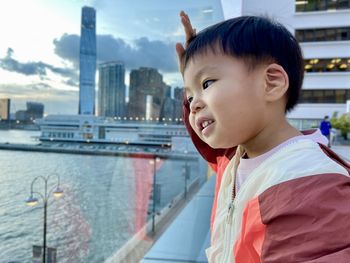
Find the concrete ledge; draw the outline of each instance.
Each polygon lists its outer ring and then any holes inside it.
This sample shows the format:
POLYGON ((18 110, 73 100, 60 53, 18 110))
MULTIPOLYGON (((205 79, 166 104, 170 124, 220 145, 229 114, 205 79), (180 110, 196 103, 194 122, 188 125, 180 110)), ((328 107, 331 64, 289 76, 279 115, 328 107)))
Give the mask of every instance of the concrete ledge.
POLYGON ((204 250, 209 247, 210 233, 210 217, 212 204, 214 196, 215 178, 213 175, 210 179, 200 190, 181 212, 175 220, 153 246, 150 251, 146 254, 141 263, 158 263, 181 262, 203 263, 207 261, 204 250))
POLYGON ((152 158, 156 155, 158 157, 166 159, 183 160, 189 160, 194 161, 198 160, 198 153, 185 153, 170 151, 149 152, 143 151, 134 151, 130 148, 127 148, 124 150, 98 149, 96 144, 89 143, 91 144, 70 144, 69 143, 70 147, 64 146, 58 146, 54 144, 24 144, 4 143, 0 143, 0 150, 28 151, 35 152, 48 152, 69 154, 90 155, 120 156, 131 157, 152 158))
MULTIPOLYGON (((152 233, 152 220, 148 221, 146 225, 137 233, 122 247, 113 255, 107 259, 104 263, 132 263, 139 262, 163 232, 171 222, 177 215, 180 210, 182 209, 186 202, 184 198, 184 193, 180 194, 171 200, 173 201, 160 211, 159 215, 156 215, 155 220, 155 233, 152 233)), ((189 200, 192 195, 198 191, 199 183, 199 177, 188 186, 188 192, 189 200)))

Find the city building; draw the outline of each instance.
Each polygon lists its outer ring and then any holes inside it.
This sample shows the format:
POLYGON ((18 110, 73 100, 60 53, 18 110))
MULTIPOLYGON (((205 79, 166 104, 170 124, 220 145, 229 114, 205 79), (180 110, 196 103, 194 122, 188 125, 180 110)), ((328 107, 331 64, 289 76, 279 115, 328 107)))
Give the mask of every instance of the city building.
POLYGON ((165 89, 166 85, 164 84, 162 75, 157 71, 157 69, 145 67, 141 67, 141 68, 131 71, 130 76, 129 96, 128 111, 128 116, 132 118, 143 119, 141 118, 152 119, 159 119, 161 106, 163 102, 165 95, 165 89))
POLYGON ((165 96, 161 107, 160 114, 160 118, 159 116, 160 121, 174 121, 175 119, 175 100, 171 98, 171 87, 167 86, 166 85, 165 92, 165 96))
POLYGON ((79 114, 95 115, 95 84, 96 62, 96 12, 94 8, 84 6, 82 9, 81 25, 80 48, 80 67, 79 108, 79 114))
POLYGON ((177 88, 174 88, 174 101, 175 99, 174 111, 175 119, 182 119, 183 115, 183 98, 184 96, 183 89, 179 87, 175 87, 177 88))
POLYGON ((125 79, 125 68, 123 62, 107 62, 99 65, 99 71, 98 94, 98 116, 113 117, 125 117, 125 98, 126 100, 124 77, 125 79))
POLYGON ((32 122, 38 119, 43 118, 44 108, 44 104, 36 102, 27 102, 26 105, 26 110, 20 110, 16 111, 15 115, 17 121, 26 122, 32 122))
POLYGON ((26 110, 29 120, 35 120, 43 117, 44 111, 44 104, 36 102, 26 102, 27 110, 26 110))
POLYGON ((10 120, 10 99, 0 99, 0 121, 6 120, 10 120))
POLYGON ((346 112, 347 108, 346 106, 350 99, 350 1, 346 0, 324 0, 320 1, 312 0, 305 1, 299 0, 290 0, 286 1, 274 0, 263 1, 247 0, 221 0, 223 13, 226 19, 233 17, 244 15, 267 15, 280 22, 286 26, 295 36, 302 48, 305 60, 305 73, 304 82, 299 105, 292 111, 287 116, 292 124, 300 129, 306 129, 318 126, 319 121, 326 115, 332 116, 335 113, 342 114, 346 112))

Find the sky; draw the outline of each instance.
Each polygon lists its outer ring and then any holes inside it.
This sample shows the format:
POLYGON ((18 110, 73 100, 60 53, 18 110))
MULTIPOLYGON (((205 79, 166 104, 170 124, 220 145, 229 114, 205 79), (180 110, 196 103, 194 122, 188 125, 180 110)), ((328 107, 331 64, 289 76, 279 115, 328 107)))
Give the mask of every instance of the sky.
POLYGON ((109 61, 123 61, 126 68, 125 84, 129 84, 129 72, 142 66, 157 68, 163 76, 164 82, 171 86, 182 86, 182 79, 177 70, 177 60, 175 50, 175 42, 183 42, 184 36, 178 14, 182 9, 190 15, 193 25, 200 30, 223 19, 220 0, 44 0, 3 0, 0 12, 0 98, 11 98, 11 113, 26 109, 26 101, 44 102, 46 114, 77 114, 78 106, 79 74, 79 51, 81 8, 87 5, 96 9, 97 64, 109 61))

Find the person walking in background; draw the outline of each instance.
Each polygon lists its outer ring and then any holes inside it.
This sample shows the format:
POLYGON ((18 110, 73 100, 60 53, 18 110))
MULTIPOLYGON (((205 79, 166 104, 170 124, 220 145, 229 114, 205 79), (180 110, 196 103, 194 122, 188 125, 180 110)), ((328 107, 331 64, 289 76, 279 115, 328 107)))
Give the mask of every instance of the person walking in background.
POLYGON ((332 147, 331 146, 330 134, 332 126, 330 122, 329 121, 329 116, 325 116, 323 120, 320 124, 320 129, 322 134, 326 137, 327 137, 328 141, 328 147, 332 147))

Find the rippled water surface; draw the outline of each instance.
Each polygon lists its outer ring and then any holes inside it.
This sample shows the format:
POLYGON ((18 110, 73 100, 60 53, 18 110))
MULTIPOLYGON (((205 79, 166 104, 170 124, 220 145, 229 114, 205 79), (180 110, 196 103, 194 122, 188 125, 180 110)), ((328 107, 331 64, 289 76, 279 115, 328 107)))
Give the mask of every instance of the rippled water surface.
MULTIPOLYGON (((26 207, 25 200, 29 197, 31 182, 35 177, 52 175, 49 182, 52 189, 56 183, 56 175, 60 175, 61 187, 64 191, 63 197, 57 200, 50 196, 48 210, 48 228, 47 245, 58 249, 58 259, 60 263, 76 262, 99 263, 113 254, 116 249, 124 244, 140 227, 147 219, 147 212, 150 202, 153 180, 153 166, 147 159, 137 158, 60 154, 56 153, 49 153, 10 151, 2 150, 0 156, 0 262, 31 262, 32 244, 41 245, 43 238, 43 207, 41 202, 35 207, 26 207)), ((184 177, 181 173, 184 161, 166 160, 158 163, 157 178, 161 193, 158 205, 159 209, 167 204, 184 189, 184 177)), ((38 132, 15 131, 0 131, 0 142, 38 143, 33 139, 38 136, 38 132)), ((43 193, 45 188, 43 182, 39 180, 34 183, 34 190, 43 193)))

